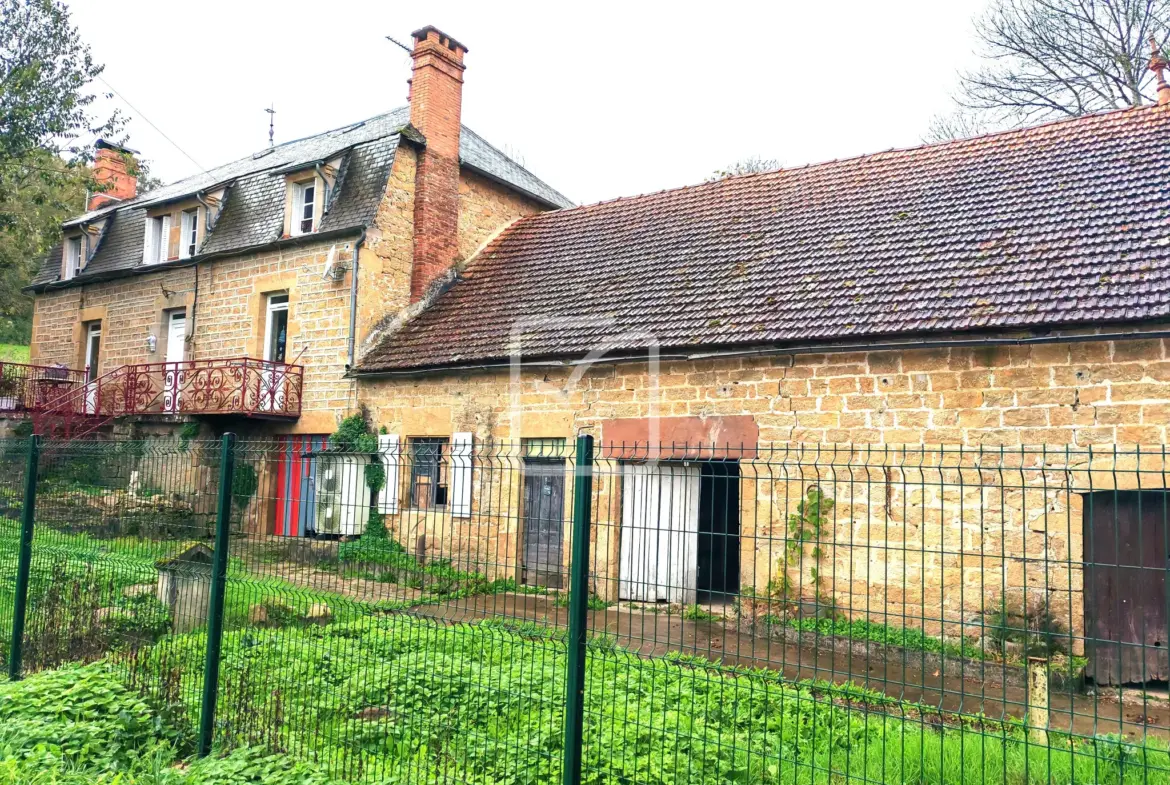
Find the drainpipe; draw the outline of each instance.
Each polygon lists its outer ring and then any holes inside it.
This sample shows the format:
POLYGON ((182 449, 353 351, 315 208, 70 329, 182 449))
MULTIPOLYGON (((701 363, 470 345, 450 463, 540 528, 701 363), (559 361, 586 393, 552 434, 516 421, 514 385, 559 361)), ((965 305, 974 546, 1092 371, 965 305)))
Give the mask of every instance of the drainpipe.
MULTIPOLYGON (((192 348, 192 356, 194 356, 196 329, 196 313, 198 305, 199 291, 199 265, 197 261, 194 265, 194 292, 191 310, 189 333, 191 337, 192 348)), ((205 217, 205 234, 209 234, 212 229, 212 207, 205 199, 205 194, 201 191, 196 193, 195 197, 199 204, 203 206, 205 217)))
POLYGON ((323 192, 322 199, 322 218, 324 217, 324 213, 328 206, 329 202, 329 192, 330 190, 328 181, 320 163, 314 165, 315 172, 321 180, 323 192))
POLYGON ((205 221, 205 232, 210 232, 212 228, 212 219, 211 215, 212 211, 211 207, 206 200, 203 192, 197 192, 194 197, 198 203, 204 207, 205 221))
POLYGON ((353 257, 351 273, 350 308, 349 335, 348 333, 346 373, 353 367, 355 360, 356 336, 356 310, 358 291, 359 251, 366 238, 366 228, 363 228, 360 235, 353 245, 353 257))

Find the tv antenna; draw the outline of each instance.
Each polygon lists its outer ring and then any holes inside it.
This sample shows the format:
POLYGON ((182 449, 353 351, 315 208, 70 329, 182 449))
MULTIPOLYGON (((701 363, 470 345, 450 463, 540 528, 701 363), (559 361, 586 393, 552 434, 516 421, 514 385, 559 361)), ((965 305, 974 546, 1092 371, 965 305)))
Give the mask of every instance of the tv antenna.
POLYGON ((391 36, 387 35, 385 38, 392 43, 401 48, 409 54, 413 54, 413 49, 405 44, 397 40, 391 36))
POLYGON ((269 138, 269 148, 274 147, 274 117, 276 112, 274 108, 274 104, 271 104, 269 108, 265 108, 264 111, 269 114, 270 118, 269 125, 269 130, 268 134, 269 138))

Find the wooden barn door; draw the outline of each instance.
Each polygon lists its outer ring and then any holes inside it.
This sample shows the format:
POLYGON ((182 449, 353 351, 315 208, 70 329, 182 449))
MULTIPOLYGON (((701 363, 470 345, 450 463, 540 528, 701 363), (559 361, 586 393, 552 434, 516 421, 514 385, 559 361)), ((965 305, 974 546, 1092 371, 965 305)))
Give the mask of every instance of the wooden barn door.
POLYGON ((1098 685, 1143 683, 1170 679, 1170 663, 1168 656, 1166 575, 1170 542, 1167 527, 1170 497, 1163 491, 1125 491, 1087 493, 1084 502, 1084 529, 1086 648, 1090 659, 1088 673, 1098 685))
POLYGON ((524 465, 524 584, 531 586, 562 587, 563 554, 565 465, 563 460, 538 460, 526 459, 524 465))
POLYGON ((656 465, 642 464, 623 465, 622 508, 619 577, 619 598, 645 602, 666 601, 671 603, 692 604, 696 602, 700 472, 697 464, 660 463, 656 465))

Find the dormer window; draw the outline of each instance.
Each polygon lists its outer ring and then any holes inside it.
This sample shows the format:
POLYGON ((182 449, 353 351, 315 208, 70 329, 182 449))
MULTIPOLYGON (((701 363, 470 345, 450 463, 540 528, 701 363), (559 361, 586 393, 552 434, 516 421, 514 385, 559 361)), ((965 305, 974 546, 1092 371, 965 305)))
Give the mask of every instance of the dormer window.
POLYGON ((171 229, 171 214, 147 217, 143 264, 157 264, 168 260, 171 229))
POLYGON ((180 258, 189 258, 196 255, 198 247, 199 231, 199 208, 194 208, 181 212, 181 229, 179 253, 180 258))
POLYGON ((83 250, 84 246, 83 237, 79 236, 65 239, 63 257, 62 280, 69 280, 76 276, 81 270, 83 265, 83 250))
POLYGON ((294 236, 309 234, 316 230, 316 210, 317 182, 315 178, 304 181, 293 183, 292 218, 290 228, 290 234, 294 236))

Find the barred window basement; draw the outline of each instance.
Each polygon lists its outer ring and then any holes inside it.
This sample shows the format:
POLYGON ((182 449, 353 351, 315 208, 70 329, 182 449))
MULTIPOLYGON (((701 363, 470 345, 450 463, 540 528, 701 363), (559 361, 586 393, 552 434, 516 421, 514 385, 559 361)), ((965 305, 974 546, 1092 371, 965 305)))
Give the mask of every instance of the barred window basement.
POLYGON ((417 508, 440 507, 446 506, 448 494, 447 463, 447 447, 450 441, 445 438, 417 438, 411 440, 410 446, 411 468, 411 481, 410 492, 411 506, 417 508))

